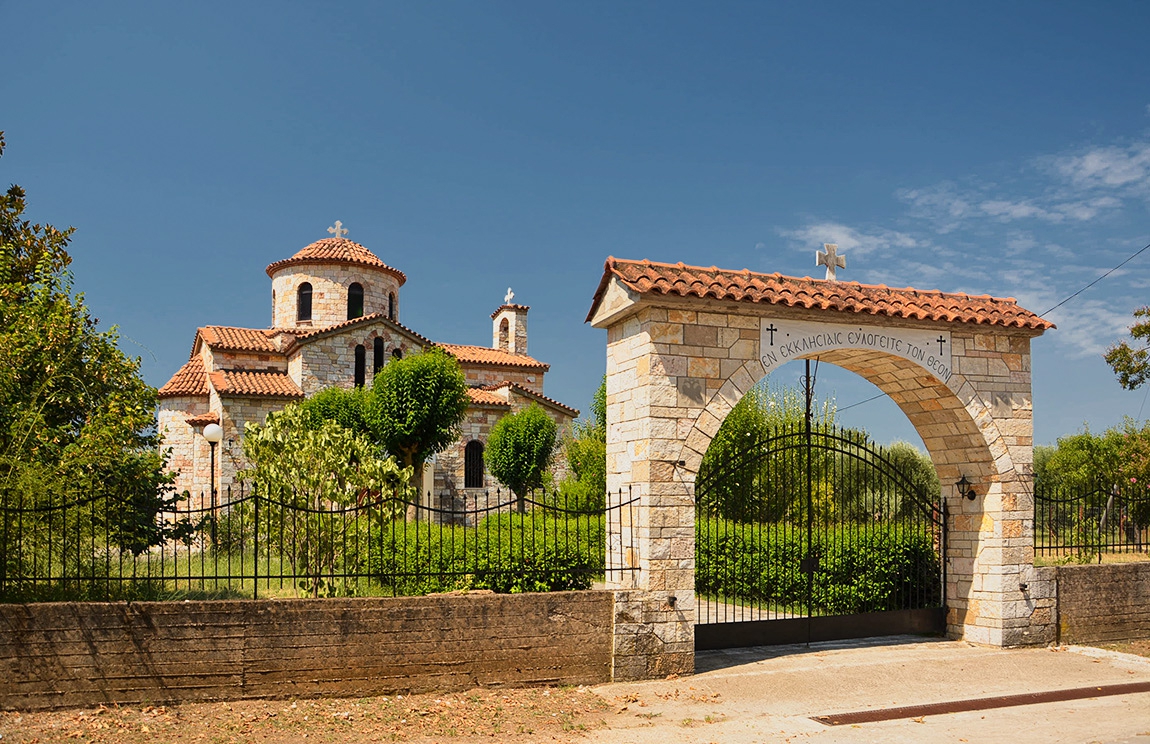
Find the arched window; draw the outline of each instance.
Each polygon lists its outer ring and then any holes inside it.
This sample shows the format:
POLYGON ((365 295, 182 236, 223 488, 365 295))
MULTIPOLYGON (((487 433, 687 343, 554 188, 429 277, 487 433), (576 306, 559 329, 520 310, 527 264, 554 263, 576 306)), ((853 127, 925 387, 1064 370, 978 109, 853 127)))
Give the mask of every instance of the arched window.
POLYGON ((481 488, 484 484, 484 476, 485 472, 483 455, 484 449, 483 444, 477 440, 468 441, 465 449, 464 480, 464 488, 481 488))
POLYGON ((499 348, 503 350, 509 350, 509 322, 507 318, 503 318, 500 323, 499 330, 499 348))
POLYGON ((401 349, 397 347, 393 349, 391 354, 394 359, 402 359, 403 353, 401 349))
POLYGON ((378 374, 385 364, 384 345, 384 340, 380 337, 376 337, 373 342, 373 374, 378 374))
POLYGON ((353 283, 348 287, 347 302, 347 319, 352 319, 362 317, 364 313, 364 290, 361 284, 357 283, 353 283))
POLYGON ((388 300, 388 315, 389 319, 394 320, 396 319, 396 297, 394 292, 390 292, 388 300))
POLYGON ((307 282, 300 284, 297 290, 297 321, 312 320, 312 285, 307 282))
POLYGON ((360 344, 355 347, 355 358, 354 383, 356 387, 363 387, 365 383, 366 349, 364 345, 360 344))

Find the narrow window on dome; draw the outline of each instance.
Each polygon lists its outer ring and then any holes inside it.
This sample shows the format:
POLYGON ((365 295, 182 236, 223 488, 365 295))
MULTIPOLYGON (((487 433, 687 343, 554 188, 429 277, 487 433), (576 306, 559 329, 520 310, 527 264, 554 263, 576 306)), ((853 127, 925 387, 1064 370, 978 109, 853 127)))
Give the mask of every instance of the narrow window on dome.
POLYGON ((388 317, 392 320, 396 320, 396 297, 394 292, 390 292, 388 300, 388 317))
POLYGON ((484 449, 482 442, 476 440, 472 440, 467 443, 465 450, 465 472, 464 477, 465 481, 464 488, 483 488, 485 471, 483 455, 484 449))
POLYGON ((364 290, 361 284, 357 283, 353 283, 348 287, 347 304, 347 319, 352 319, 362 317, 364 313, 364 290))
POLYGON ((373 374, 378 374, 385 364, 384 343, 382 337, 376 337, 373 342, 373 374))
POLYGON ((312 285, 307 282, 303 282, 299 287, 297 291, 297 321, 304 321, 312 319, 312 285))
POLYGON ((363 387, 365 383, 366 351, 364 344, 360 344, 355 347, 354 385, 357 387, 363 387))

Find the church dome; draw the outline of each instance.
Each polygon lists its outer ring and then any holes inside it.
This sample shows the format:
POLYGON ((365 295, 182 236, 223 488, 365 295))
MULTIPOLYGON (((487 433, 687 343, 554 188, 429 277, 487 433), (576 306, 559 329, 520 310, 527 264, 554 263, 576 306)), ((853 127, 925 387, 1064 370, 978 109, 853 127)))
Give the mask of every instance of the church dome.
POLYGON ((401 287, 406 281, 406 275, 399 270, 387 265, 363 245, 342 237, 333 237, 319 240, 307 246, 289 258, 270 264, 266 270, 269 277, 287 267, 310 264, 341 264, 373 268, 393 275, 401 287))

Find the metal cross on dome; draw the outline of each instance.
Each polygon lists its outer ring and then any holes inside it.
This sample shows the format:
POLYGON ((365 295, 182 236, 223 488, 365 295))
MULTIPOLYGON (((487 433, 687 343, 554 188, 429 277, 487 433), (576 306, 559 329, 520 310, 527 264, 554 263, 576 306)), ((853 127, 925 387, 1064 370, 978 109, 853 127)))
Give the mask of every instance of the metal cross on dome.
POLYGON ((838 247, 837 244, 824 244, 825 252, 821 251, 816 251, 816 266, 822 265, 826 265, 826 281, 837 281, 836 268, 846 268, 846 261, 845 256, 841 256, 837 254, 838 247))
POLYGON ((342 221, 336 220, 333 227, 327 227, 327 231, 332 234, 337 238, 341 238, 349 232, 348 230, 342 227, 342 221))
POLYGON ((514 294, 511 288, 509 287, 505 296, 505 304, 510 304, 514 298, 514 294))

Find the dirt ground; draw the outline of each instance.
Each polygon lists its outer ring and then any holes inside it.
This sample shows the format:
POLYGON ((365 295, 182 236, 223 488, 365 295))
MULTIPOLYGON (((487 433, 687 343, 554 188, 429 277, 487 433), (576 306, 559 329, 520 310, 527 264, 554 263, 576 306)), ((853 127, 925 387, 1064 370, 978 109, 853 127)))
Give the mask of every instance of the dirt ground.
POLYGON ((1137 640, 1120 642, 1091 644, 1099 648, 1123 653, 1134 654, 1145 657, 1150 658, 1150 639, 1137 640))
POLYGON ((620 700, 618 707, 586 688, 537 688, 508 690, 477 690, 454 694, 428 694, 352 699, 246 701, 159 706, 132 706, 29 713, 0 712, 0 744, 46 742, 101 742, 131 744, 150 742, 348 742, 454 742, 503 741, 530 742, 577 741, 588 731, 604 727, 608 719, 629 703, 620 700))

